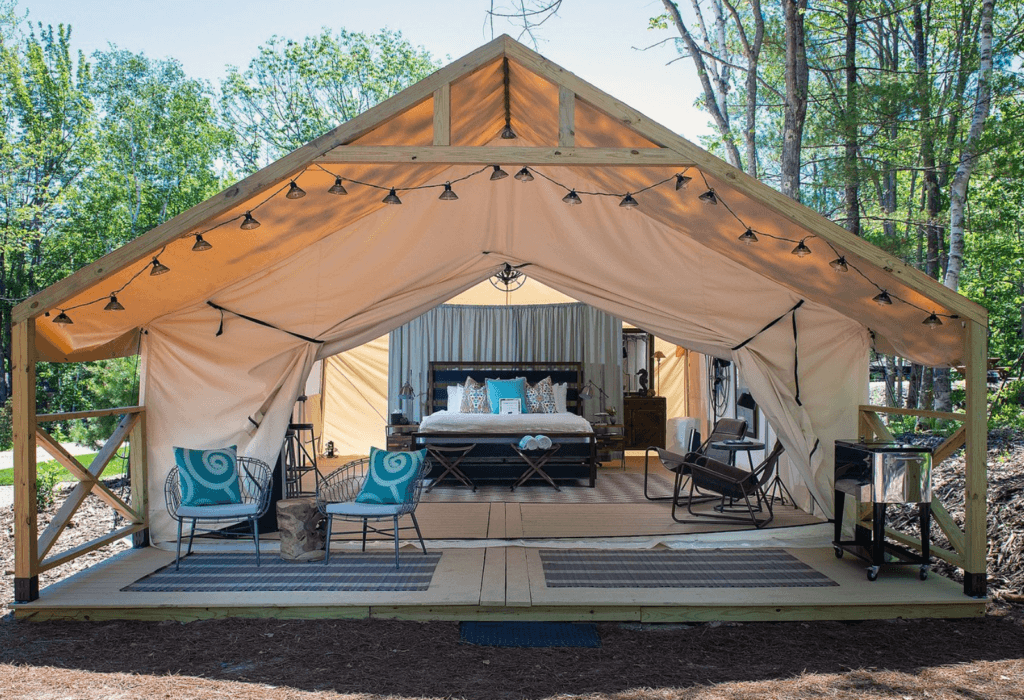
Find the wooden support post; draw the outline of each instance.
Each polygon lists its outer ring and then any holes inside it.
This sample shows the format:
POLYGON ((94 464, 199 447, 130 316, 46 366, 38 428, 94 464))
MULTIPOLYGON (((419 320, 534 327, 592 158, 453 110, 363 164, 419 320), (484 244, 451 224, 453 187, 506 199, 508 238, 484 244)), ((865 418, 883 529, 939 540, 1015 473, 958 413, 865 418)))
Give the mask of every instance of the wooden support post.
POLYGON ((145 528, 133 534, 133 547, 138 548, 146 547, 150 545, 148 490, 148 473, 146 431, 146 413, 141 413, 130 434, 129 468, 131 489, 131 505, 134 511, 141 516, 145 528))
POLYGON ((433 92, 433 146, 449 146, 451 138, 450 133, 451 123, 450 116, 450 83, 445 83, 433 92))
POLYGON ((564 86, 559 86, 559 120, 558 143, 559 147, 575 147, 575 93, 570 89, 564 86))
POLYGON ((987 588, 986 559, 987 555, 987 326, 974 321, 967 321, 965 348, 967 418, 965 424, 966 447, 965 452, 965 522, 966 544, 964 556, 964 592, 970 596, 985 596, 987 588))
POLYGON ((36 418, 35 329, 34 318, 12 325, 13 439, 14 443, 15 511, 15 602, 31 602, 39 597, 39 567, 37 539, 36 448, 36 418))

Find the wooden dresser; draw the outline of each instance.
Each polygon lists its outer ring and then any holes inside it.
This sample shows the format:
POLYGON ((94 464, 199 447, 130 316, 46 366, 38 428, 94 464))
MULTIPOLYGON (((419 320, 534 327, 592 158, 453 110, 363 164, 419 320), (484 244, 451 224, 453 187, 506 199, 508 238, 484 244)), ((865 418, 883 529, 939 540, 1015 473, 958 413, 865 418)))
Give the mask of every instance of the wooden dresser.
POLYGON ((643 450, 648 447, 655 446, 665 448, 666 442, 667 406, 665 397, 654 397, 624 396, 624 404, 623 419, 625 438, 625 449, 634 450, 643 450))

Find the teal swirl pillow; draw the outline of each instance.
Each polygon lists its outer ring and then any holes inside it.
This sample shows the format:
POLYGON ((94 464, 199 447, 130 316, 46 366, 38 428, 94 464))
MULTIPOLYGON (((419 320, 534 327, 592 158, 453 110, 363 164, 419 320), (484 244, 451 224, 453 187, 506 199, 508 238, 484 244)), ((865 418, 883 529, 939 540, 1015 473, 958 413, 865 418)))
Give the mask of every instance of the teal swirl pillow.
POLYGON ((203 450, 174 447, 175 460, 178 472, 182 506, 197 506, 242 503, 241 492, 236 466, 237 445, 225 448, 203 450))
POLYGON ((409 492, 423 464, 426 453, 426 449, 409 452, 391 452, 371 447, 368 473, 355 502, 373 504, 396 504, 406 502, 410 494, 409 492))

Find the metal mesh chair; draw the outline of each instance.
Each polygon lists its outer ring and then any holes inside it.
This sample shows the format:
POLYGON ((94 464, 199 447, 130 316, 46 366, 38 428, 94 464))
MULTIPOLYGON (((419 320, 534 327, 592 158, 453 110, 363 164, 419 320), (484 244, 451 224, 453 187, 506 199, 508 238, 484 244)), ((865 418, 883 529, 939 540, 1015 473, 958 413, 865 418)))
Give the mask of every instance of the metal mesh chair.
POLYGON ((194 535, 197 529, 201 531, 214 531, 218 528, 197 528, 198 521, 210 525, 225 525, 248 521, 251 527, 256 550, 257 567, 260 563, 258 519, 266 513, 270 503, 272 471, 267 464, 257 459, 237 456, 236 465, 241 494, 241 502, 212 505, 190 506, 182 505, 178 470, 176 466, 168 474, 164 487, 165 502, 169 516, 177 522, 177 538, 175 568, 179 568, 183 521, 191 519, 187 556, 191 554, 194 535))
MULTIPOLYGON (((325 551, 325 566, 329 558, 333 519, 338 518, 345 521, 362 523, 362 552, 366 547, 367 532, 393 536, 394 540, 396 569, 399 568, 399 530, 415 529, 424 554, 428 553, 414 513, 422 493, 424 477, 432 467, 432 462, 426 458, 409 488, 407 501, 395 504, 356 503, 355 499, 362 487, 369 470, 369 457, 346 463, 326 477, 317 473, 318 481, 316 496, 317 508, 327 517, 325 551), (403 515, 410 515, 413 526, 399 527, 398 522, 403 515), (370 521, 378 522, 392 520, 391 527, 380 528, 370 525, 370 521)), ((360 531, 349 531, 337 534, 359 534, 360 531)))
POLYGON ((717 422, 710 436, 696 450, 684 454, 680 454, 656 447, 650 447, 645 451, 643 492, 646 499, 653 501, 673 501, 676 496, 651 496, 648 492, 649 468, 651 451, 655 451, 662 466, 674 475, 674 484, 673 493, 677 493, 684 477, 689 474, 687 464, 694 461, 698 456, 709 457, 728 462, 732 459, 733 453, 711 447, 712 443, 727 440, 741 440, 746 433, 746 420, 723 418, 717 422))

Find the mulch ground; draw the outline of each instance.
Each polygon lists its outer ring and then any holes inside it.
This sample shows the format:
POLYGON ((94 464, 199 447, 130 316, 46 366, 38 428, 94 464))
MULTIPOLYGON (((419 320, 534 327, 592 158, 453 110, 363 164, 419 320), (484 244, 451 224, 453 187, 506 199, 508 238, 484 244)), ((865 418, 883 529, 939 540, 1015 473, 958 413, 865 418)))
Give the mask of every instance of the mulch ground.
MULTIPOLYGON (((1022 599, 1024 536, 1024 434, 999 432, 990 436, 989 561, 992 601, 985 619, 954 620, 666 625, 598 624, 602 645, 599 649, 554 648, 534 649, 484 647, 460 643, 458 623, 423 623, 381 620, 345 621, 215 620, 183 624, 167 622, 37 623, 0 618, 0 698, 84 698, 100 700, 157 698, 477 698, 490 700, 581 697, 596 700, 750 698, 944 698, 969 700, 1024 697, 1024 608, 1018 604, 1022 599)), ((962 515, 962 459, 953 457, 935 475, 935 488, 956 520, 962 515)), ((5 606, 11 596, 13 517, 7 508, 0 515, 0 556, 5 568, 0 597, 5 606)), ((68 537, 90 539, 89 523, 108 529, 112 526, 90 511, 104 505, 90 503, 68 537)), ((52 572, 50 581, 70 575, 92 559, 52 572)))

